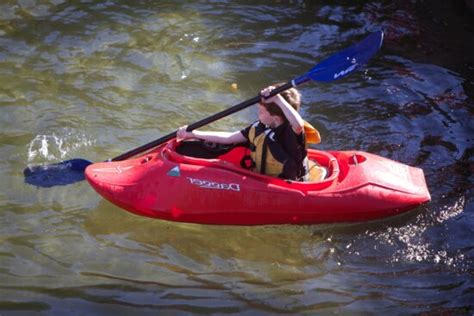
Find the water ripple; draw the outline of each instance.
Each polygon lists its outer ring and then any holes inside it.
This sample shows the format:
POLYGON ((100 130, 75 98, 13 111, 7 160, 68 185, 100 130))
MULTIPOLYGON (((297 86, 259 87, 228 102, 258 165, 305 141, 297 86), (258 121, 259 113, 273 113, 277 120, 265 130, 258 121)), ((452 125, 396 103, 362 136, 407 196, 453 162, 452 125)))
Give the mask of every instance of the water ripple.
MULTIPOLYGON (((285 313, 406 314, 434 313, 467 314, 472 311, 473 213, 473 136, 472 31, 470 19, 458 4, 447 2, 390 2, 330 3, 299 1, 248 4, 229 1, 195 2, 16 0, 0 5, 0 156, 0 170, 3 177, 0 183, 0 279, 0 311, 7 312, 58 314, 82 313, 155 314, 157 309, 164 314, 212 313, 267 314, 285 313), (321 131, 323 142, 317 149, 355 149, 368 151, 423 168, 434 201, 404 216, 371 223, 301 227, 220 227, 162 222, 130 215, 98 197, 85 182, 59 188, 41 189, 26 185, 21 172, 27 164, 48 163, 81 156, 100 162, 256 95, 263 86, 300 75, 324 58, 382 27, 386 36, 381 52, 360 71, 338 82, 302 85, 303 116, 321 131)), ((214 129, 240 129, 255 117, 255 109, 249 109, 213 124, 214 129)))

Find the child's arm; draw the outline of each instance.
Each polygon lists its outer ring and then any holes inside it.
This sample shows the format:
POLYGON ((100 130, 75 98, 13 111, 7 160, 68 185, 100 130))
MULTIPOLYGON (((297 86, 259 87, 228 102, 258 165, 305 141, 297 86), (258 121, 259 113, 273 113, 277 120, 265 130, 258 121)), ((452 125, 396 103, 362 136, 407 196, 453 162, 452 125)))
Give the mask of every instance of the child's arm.
MULTIPOLYGON (((289 122, 292 128, 296 135, 300 135, 304 129, 304 121, 298 112, 279 94, 263 101, 268 103, 272 102, 278 105, 289 122)), ((261 96, 265 96, 269 95, 270 91, 276 87, 270 86, 261 91, 261 96)))
POLYGON ((183 126, 178 129, 177 136, 181 140, 193 138, 215 143, 226 144, 231 144, 240 143, 246 141, 246 139, 240 131, 230 132, 205 131, 194 130, 190 132, 186 131, 187 126, 183 126))

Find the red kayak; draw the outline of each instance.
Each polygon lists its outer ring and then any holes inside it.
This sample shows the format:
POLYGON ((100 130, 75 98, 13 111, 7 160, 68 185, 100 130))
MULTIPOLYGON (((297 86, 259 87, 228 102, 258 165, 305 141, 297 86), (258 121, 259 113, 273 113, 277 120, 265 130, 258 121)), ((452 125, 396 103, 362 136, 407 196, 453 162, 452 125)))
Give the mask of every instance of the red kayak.
POLYGON ((290 181, 263 175, 242 168, 240 162, 246 150, 242 145, 229 148, 214 148, 206 144, 194 142, 178 142, 174 139, 144 155, 123 161, 95 163, 87 167, 85 175, 92 187, 106 199, 118 206, 138 215, 174 221, 207 224, 244 225, 279 224, 309 224, 364 221, 378 219, 403 213, 431 200, 422 169, 408 166, 376 155, 358 151, 328 151, 308 150, 308 159, 317 163, 310 182, 290 181))

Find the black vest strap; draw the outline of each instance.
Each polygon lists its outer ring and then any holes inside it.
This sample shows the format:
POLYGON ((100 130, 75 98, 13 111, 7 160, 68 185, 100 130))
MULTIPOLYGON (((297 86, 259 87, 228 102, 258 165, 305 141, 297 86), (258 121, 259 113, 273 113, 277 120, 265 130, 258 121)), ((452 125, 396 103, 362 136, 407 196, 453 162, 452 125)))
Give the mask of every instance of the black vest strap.
POLYGON ((268 143, 268 138, 267 135, 264 139, 262 151, 262 158, 260 172, 261 174, 265 174, 266 170, 267 155, 268 143))

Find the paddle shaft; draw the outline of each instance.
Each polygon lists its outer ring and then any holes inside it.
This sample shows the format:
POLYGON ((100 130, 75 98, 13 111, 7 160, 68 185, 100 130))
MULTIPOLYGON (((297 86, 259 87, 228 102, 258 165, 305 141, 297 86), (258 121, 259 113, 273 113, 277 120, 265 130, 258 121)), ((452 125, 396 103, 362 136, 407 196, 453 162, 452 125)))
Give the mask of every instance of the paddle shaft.
MULTIPOLYGON (((287 83, 272 90, 268 98, 292 87, 294 87, 311 80, 321 81, 326 82, 336 80, 355 70, 359 65, 364 63, 380 48, 383 38, 383 32, 379 31, 371 34, 360 42, 336 54, 331 56, 318 64, 305 74, 287 83)), ((243 102, 188 126, 187 131, 191 131, 246 108, 260 101, 261 97, 260 95, 243 102)), ((177 130, 156 140, 111 159, 111 161, 119 161, 124 160, 146 151, 164 143, 176 137, 177 130)))
MULTIPOLYGON (((231 107, 223 111, 217 113, 209 117, 203 119, 188 126, 186 131, 191 131, 206 125, 237 112, 257 103, 263 98, 260 95, 253 98, 231 107)), ((175 131, 156 140, 122 154, 116 157, 111 159, 111 161, 118 161, 125 160, 129 158, 153 148, 162 144, 176 137, 178 131, 175 131)), ((295 81, 289 82, 272 90, 267 98, 271 97, 296 85, 295 81)), ((306 80, 298 80, 297 84, 300 84, 310 80, 309 78, 306 80)))

